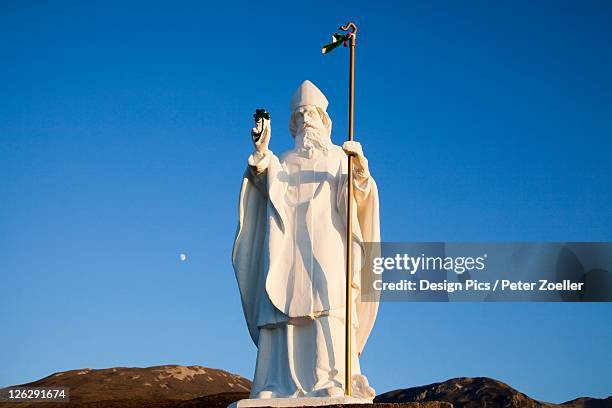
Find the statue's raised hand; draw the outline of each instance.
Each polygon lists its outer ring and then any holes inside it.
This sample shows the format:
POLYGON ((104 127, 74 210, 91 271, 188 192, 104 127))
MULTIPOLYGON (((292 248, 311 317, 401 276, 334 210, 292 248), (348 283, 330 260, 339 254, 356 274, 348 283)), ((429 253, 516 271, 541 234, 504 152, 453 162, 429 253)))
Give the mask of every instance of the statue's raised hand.
POLYGON ((263 154, 267 152, 270 139, 271 135, 270 116, 268 112, 263 109, 257 109, 254 115, 254 118, 256 126, 251 130, 251 135, 254 146, 257 152, 263 154))

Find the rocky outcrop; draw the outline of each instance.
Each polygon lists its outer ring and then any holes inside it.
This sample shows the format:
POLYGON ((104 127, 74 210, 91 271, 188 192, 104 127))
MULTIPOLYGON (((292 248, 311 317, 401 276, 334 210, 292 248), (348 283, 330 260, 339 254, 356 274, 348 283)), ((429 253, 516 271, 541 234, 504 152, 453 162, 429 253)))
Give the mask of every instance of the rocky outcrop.
POLYGON ((603 407, 612 408, 612 397, 605 399, 581 398, 561 404, 554 404, 535 400, 500 381, 485 377, 461 377, 433 384, 391 391, 377 396, 374 402, 381 403, 420 402, 433 401, 443 401, 452 403, 455 408, 551 408, 555 407, 564 408, 598 408, 603 407))

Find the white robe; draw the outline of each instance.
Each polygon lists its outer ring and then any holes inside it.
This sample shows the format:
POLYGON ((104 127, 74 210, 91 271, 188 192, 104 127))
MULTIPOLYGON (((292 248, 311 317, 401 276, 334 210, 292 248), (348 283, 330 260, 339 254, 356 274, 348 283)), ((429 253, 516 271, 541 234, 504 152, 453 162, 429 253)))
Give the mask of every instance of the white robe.
MULTIPOLYGON (((347 156, 339 146, 330 145, 327 155, 317 150, 311 159, 293 149, 279 159, 271 151, 262 157, 252 154, 242 182, 239 206, 239 222, 232 258, 249 332, 258 349, 258 359, 251 397, 262 391, 272 392, 274 396, 290 397, 323 395, 329 387, 342 387, 344 369, 345 256, 347 156)), ((371 176, 354 173, 353 252, 353 365, 355 395, 370 398, 373 392, 360 372, 357 353, 361 353, 374 323, 378 308, 378 302, 361 302, 360 294, 361 274, 361 263, 365 256, 363 243, 380 241, 377 186, 371 176)))

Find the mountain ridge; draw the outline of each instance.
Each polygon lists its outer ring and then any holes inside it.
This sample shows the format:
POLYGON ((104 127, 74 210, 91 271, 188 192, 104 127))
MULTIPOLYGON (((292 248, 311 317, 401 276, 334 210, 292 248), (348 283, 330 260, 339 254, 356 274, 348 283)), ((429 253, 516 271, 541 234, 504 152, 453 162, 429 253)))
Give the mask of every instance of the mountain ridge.
MULTIPOLYGON (((187 366, 168 364, 149 367, 116 367, 96 369, 86 368, 56 372, 35 381, 4 388, 23 387, 68 387, 70 392, 70 402, 19 402, 19 408, 79 407, 84 408, 179 408, 196 407, 225 408, 231 402, 248 397, 252 382, 241 376, 223 370, 196 365, 187 366)), ((458 377, 441 382, 389 391, 378 395, 373 402, 382 407, 400 403, 407 407, 443 407, 466 408, 612 408, 612 396, 602 399, 581 397, 559 404, 536 400, 500 381, 486 377, 458 377)), ((0 407, 15 407, 15 403, 0 402, 0 407)))
POLYGON ((581 397, 559 404, 536 400, 500 381, 487 377, 457 377, 441 382, 389 391, 379 395, 375 398, 374 403, 393 403, 435 401, 451 402, 457 408, 503 407, 508 408, 612 408, 612 396, 602 399, 587 397, 581 397))

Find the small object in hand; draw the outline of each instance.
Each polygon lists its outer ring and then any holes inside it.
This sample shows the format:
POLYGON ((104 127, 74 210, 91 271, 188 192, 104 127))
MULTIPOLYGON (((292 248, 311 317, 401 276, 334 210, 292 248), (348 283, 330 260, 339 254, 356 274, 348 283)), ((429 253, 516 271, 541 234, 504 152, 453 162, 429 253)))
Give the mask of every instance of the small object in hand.
POLYGON ((256 122, 261 118, 269 120, 270 119, 270 115, 266 110, 262 108, 263 109, 256 109, 255 114, 253 115, 256 122))
POLYGON ((263 109, 256 109, 256 110, 253 116, 256 124, 259 125, 259 124, 261 120, 261 130, 256 134, 254 138, 255 142, 258 142, 263 132, 263 120, 265 119, 270 120, 270 114, 266 110, 262 108, 263 109))

